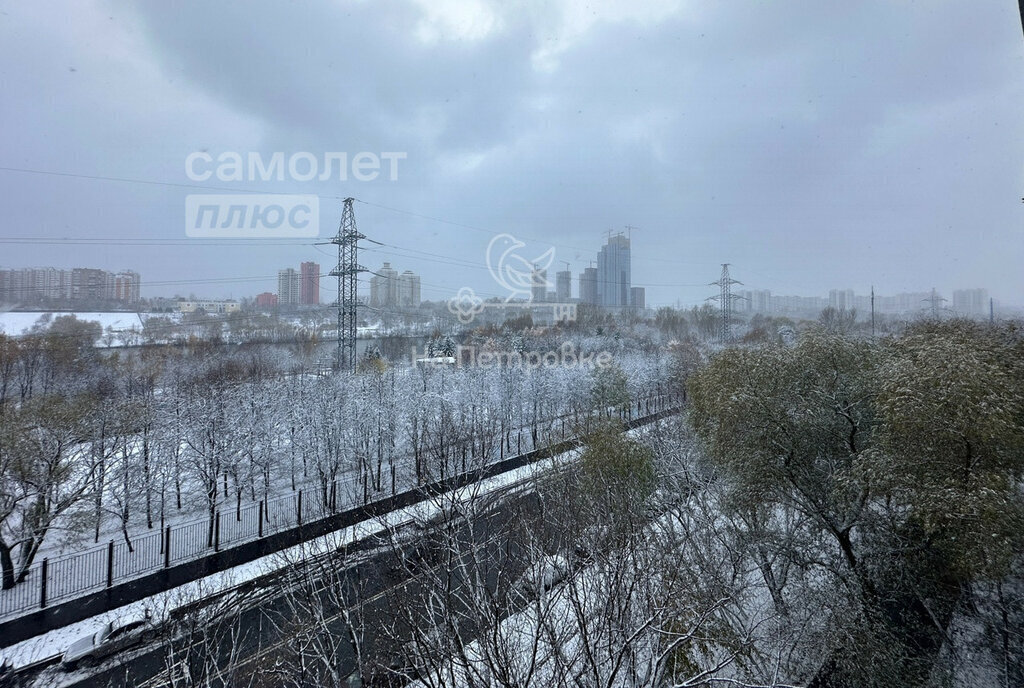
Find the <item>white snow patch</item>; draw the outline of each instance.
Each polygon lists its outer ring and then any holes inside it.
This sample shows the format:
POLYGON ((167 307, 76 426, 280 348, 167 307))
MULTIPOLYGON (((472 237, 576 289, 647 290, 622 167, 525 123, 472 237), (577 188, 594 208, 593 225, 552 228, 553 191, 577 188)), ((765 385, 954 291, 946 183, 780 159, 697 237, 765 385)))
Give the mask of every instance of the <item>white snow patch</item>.
MULTIPOLYGON (((375 519, 371 519, 219 573, 192 582, 15 644, 0 651, 4 657, 16 668, 61 655, 72 642, 93 633, 105 624, 116 619, 144 613, 146 609, 163 610, 229 591, 245 583, 307 558, 321 555, 346 544, 351 544, 405 523, 427 521, 442 512, 442 505, 480 496, 519 483, 527 484, 530 479, 546 470, 551 463, 548 459, 500 474, 479 483, 464 487, 437 498, 426 500, 375 519)), ((567 452, 571 459, 578 455, 578 451, 567 452)))

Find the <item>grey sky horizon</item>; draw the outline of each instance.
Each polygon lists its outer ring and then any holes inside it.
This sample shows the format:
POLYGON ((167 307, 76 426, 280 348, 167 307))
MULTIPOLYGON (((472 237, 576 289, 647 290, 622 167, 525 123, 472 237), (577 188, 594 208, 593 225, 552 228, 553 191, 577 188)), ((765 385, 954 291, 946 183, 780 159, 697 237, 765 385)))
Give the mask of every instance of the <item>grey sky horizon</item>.
MULTIPOLYGON (((833 3, 785 2, 402 0, 306 3, 0 2, 0 178, 6 202, 0 233, 0 267, 90 267, 139 270, 145 296, 249 297, 276 289, 276 270, 313 259, 327 272, 334 266, 333 246, 315 245, 336 233, 344 197, 353 196, 359 230, 389 247, 366 243, 359 262, 372 270, 384 263, 422 275, 424 300, 448 299, 465 285, 487 297, 500 292, 483 263, 488 240, 503 231, 520 238, 537 254, 554 245, 557 270, 567 261, 575 276, 594 259, 608 232, 632 228, 633 285, 646 287, 648 305, 697 304, 714 293, 721 262, 747 287, 782 294, 825 295, 831 287, 885 293, 983 287, 1006 305, 1024 305, 1024 40, 1018 5, 1010 0, 833 3), (185 234, 184 200, 193 185, 321 196, 319 239, 267 241, 189 239, 185 234), (196 151, 272 154, 402 151, 397 180, 193 182, 185 174, 185 157, 196 151)), ((329 302, 334 280, 324 278, 320 294, 329 302)))

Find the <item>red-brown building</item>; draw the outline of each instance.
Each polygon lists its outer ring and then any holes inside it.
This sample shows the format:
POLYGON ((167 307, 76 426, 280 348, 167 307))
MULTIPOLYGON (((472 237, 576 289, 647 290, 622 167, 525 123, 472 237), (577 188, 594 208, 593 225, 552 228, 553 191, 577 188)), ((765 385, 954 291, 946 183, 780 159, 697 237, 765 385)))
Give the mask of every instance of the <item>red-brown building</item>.
POLYGON ((319 289, 320 265, 314 262, 303 262, 300 266, 300 304, 305 305, 316 305, 320 304, 319 289))
POLYGON ((276 294, 269 292, 264 292, 255 296, 255 303, 257 308, 268 309, 276 308, 278 304, 278 297, 276 294))

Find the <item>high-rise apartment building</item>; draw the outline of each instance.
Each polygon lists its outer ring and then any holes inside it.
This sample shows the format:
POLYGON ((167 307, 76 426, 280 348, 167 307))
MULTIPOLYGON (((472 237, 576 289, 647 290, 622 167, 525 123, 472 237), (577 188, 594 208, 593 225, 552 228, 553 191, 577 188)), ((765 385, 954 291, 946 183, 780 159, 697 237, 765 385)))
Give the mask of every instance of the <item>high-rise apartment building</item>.
POLYGON ((630 307, 637 310, 643 310, 646 308, 645 301, 645 287, 630 287, 630 307))
POLYGON ((382 266, 370 280, 371 291, 370 296, 370 306, 377 308, 398 306, 399 301, 399 274, 388 262, 384 262, 382 266))
POLYGON ((96 301, 107 299, 107 285, 109 272, 98 269, 76 268, 71 271, 71 298, 78 300, 96 301))
POLYGON ((531 274, 531 300, 534 304, 547 302, 547 281, 546 270, 535 267, 531 274))
POLYGON ((987 289, 979 288, 974 289, 954 290, 952 307, 957 314, 969 316, 978 316, 988 314, 989 308, 989 297, 987 289))
POLYGON ((881 312, 898 313, 904 314, 909 313, 918 313, 926 306, 925 302, 931 297, 930 292, 905 292, 903 293, 898 293, 892 296, 882 296, 876 297, 876 309, 881 312))
POLYGON ((598 271, 593 267, 586 267, 580 275, 579 280, 579 299, 580 303, 590 305, 598 305, 597 277, 598 271))
POLYGON ((850 310, 854 308, 854 293, 852 289, 847 289, 843 290, 837 289, 832 289, 829 293, 829 306, 838 310, 850 310))
POLYGON ((111 299, 117 301, 130 304, 137 303, 140 299, 140 295, 141 279, 139 273, 132 271, 124 271, 111 276, 108 282, 109 288, 108 292, 111 299))
POLYGON ((399 305, 408 308, 419 308, 421 301, 421 288, 420 277, 411 271, 406 269, 399 278, 399 305))
POLYGON ((556 272, 556 278, 555 301, 561 303, 568 303, 571 298, 571 290, 572 276, 569 270, 556 272))
POLYGON ((48 268, 26 268, 0 271, 0 298, 17 303, 30 303, 47 300, 60 300, 69 299, 71 271, 48 268))
POLYGON ((629 306, 631 278, 630 239, 620 234, 609 238, 607 243, 598 253, 597 279, 598 303, 603 306, 614 307, 629 306))
POLYGON ((771 297, 771 310, 776 313, 815 316, 824 308, 829 305, 828 300, 823 297, 811 296, 781 295, 776 295, 771 297))
POLYGON ((87 301, 100 302, 115 301, 121 304, 134 304, 140 300, 141 279, 139 273, 128 270, 116 273, 98 269, 78 268, 67 270, 48 267, 0 270, 0 301, 26 304, 58 301, 87 301))
POLYGON ((737 293, 741 298, 735 310, 742 312, 769 313, 772 309, 772 295, 770 290, 744 290, 737 293))
POLYGON ((303 305, 316 305, 320 304, 319 288, 320 268, 319 264, 310 261, 301 263, 300 268, 300 298, 299 302, 303 305))
POLYGON ((278 304, 282 306, 291 306, 298 305, 300 301, 300 284, 299 273, 292 268, 286 268, 278 271, 278 304))

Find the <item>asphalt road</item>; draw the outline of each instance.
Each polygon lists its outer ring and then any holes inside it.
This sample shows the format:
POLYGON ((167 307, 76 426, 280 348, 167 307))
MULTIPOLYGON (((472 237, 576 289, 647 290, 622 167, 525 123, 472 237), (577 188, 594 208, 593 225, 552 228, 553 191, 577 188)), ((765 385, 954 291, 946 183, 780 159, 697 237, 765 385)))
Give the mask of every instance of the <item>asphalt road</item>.
MULTIPOLYGON (((56 666, 47 668, 23 685, 35 688, 75 686, 82 688, 153 688, 169 684, 169 671, 182 671, 187 664, 193 676, 203 674, 211 688, 219 685, 246 685, 251 676, 262 676, 257 685, 277 686, 268 667, 289 658, 287 644, 298 620, 284 589, 314 591, 323 605, 331 634, 347 640, 338 644, 337 667, 342 675, 355 674, 358 670, 350 629, 358 628, 363 655, 396 666, 402 663, 401 640, 412 637, 395 608, 417 600, 423 573, 443 567, 450 569, 450 548, 438 545, 440 526, 423 528, 409 523, 385 541, 361 542, 360 551, 339 553, 318 563, 331 572, 326 581, 312 573, 305 579, 313 585, 296 588, 294 579, 282 580, 288 573, 278 574, 231 595, 178 613, 162 638, 150 646, 124 652, 105 661, 97 669, 68 671, 56 666), (360 621, 350 626, 351 611, 356 611, 360 621), (358 601, 356 606, 345 608, 341 600, 358 601), (221 678, 209 677, 230 668, 221 678)), ((514 513, 539 518, 536 495, 529 493, 498 500, 468 527, 464 525, 446 539, 455 541, 485 563, 487 588, 493 592, 526 569, 527 564, 520 529, 508 527, 514 513)), ((378 681, 360 683, 354 678, 352 685, 394 685, 378 681)))

